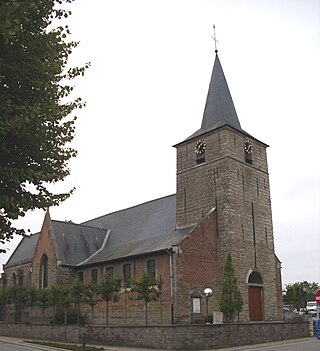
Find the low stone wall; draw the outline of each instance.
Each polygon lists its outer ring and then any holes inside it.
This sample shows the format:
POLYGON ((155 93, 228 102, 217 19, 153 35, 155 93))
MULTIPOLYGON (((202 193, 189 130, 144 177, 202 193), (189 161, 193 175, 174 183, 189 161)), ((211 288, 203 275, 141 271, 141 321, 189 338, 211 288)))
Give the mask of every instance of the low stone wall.
POLYGON ((305 337, 308 336, 308 322, 270 322, 268 323, 244 323, 229 325, 224 324, 220 325, 182 325, 139 327, 126 326, 120 327, 88 326, 81 327, 75 326, 59 326, 37 325, 13 324, 4 323, 0 324, 0 335, 36 340, 45 340, 76 343, 82 343, 85 334, 87 344, 158 348, 170 350, 198 350, 223 348, 260 343, 305 337))

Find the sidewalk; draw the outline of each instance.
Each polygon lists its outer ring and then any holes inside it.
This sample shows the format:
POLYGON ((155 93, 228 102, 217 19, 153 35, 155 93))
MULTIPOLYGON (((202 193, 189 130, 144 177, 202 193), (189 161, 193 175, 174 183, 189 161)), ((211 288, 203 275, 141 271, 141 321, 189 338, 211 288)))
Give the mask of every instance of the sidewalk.
MULTIPOLYGON (((281 345, 293 344, 301 341, 301 342, 313 340, 317 341, 315 337, 308 337, 300 339, 287 340, 276 342, 260 344, 241 346, 230 348, 226 348, 211 350, 212 351, 235 351, 248 350, 258 348, 262 350, 269 347, 279 345, 279 350, 281 349, 281 345)), ((24 340, 16 338, 0 336, 0 343, 2 342, 12 344, 21 345, 25 345, 32 348, 36 350, 47 351, 62 351, 62 349, 58 349, 50 347, 39 345, 27 343, 24 340)), ((86 345, 89 346, 103 347, 105 351, 164 351, 163 349, 138 348, 134 347, 109 346, 93 345, 86 345)), ((318 345, 320 346, 320 341, 318 345)), ((209 349, 205 351, 210 351, 209 349)), ((171 350, 166 350, 167 351, 171 350)))

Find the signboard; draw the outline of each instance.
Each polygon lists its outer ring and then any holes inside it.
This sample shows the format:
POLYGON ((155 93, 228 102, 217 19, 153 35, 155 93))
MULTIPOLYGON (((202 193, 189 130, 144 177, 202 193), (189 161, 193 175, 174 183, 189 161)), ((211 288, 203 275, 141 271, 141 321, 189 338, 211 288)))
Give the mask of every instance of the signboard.
POLYGON ((320 290, 318 290, 315 295, 315 298, 318 305, 320 305, 320 290))

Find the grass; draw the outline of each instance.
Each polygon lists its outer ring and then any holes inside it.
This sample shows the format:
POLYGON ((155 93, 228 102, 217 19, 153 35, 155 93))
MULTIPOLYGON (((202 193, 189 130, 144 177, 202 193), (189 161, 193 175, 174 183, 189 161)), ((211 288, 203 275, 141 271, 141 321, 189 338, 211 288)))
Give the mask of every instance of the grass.
POLYGON ((85 346, 85 349, 83 349, 83 346, 76 345, 70 344, 64 344, 51 342, 33 341, 25 341, 26 343, 30 343, 40 345, 66 350, 77 351, 97 351, 104 350, 104 348, 103 347, 99 347, 85 346))

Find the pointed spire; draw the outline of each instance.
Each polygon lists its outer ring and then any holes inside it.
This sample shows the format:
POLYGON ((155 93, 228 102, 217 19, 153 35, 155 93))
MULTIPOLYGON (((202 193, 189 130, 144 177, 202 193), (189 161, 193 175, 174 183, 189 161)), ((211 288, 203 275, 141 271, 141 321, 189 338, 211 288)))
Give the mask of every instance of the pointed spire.
POLYGON ((221 127, 227 125, 247 134, 241 127, 234 105, 221 65, 217 52, 212 73, 206 102, 202 121, 201 128, 185 140, 189 140, 197 137, 203 134, 221 127))
POLYGON ((203 117, 201 129, 214 129, 221 126, 226 124, 231 126, 241 131, 241 126, 237 115, 231 95, 222 69, 218 54, 216 54, 215 60, 210 83, 205 107, 203 117))

